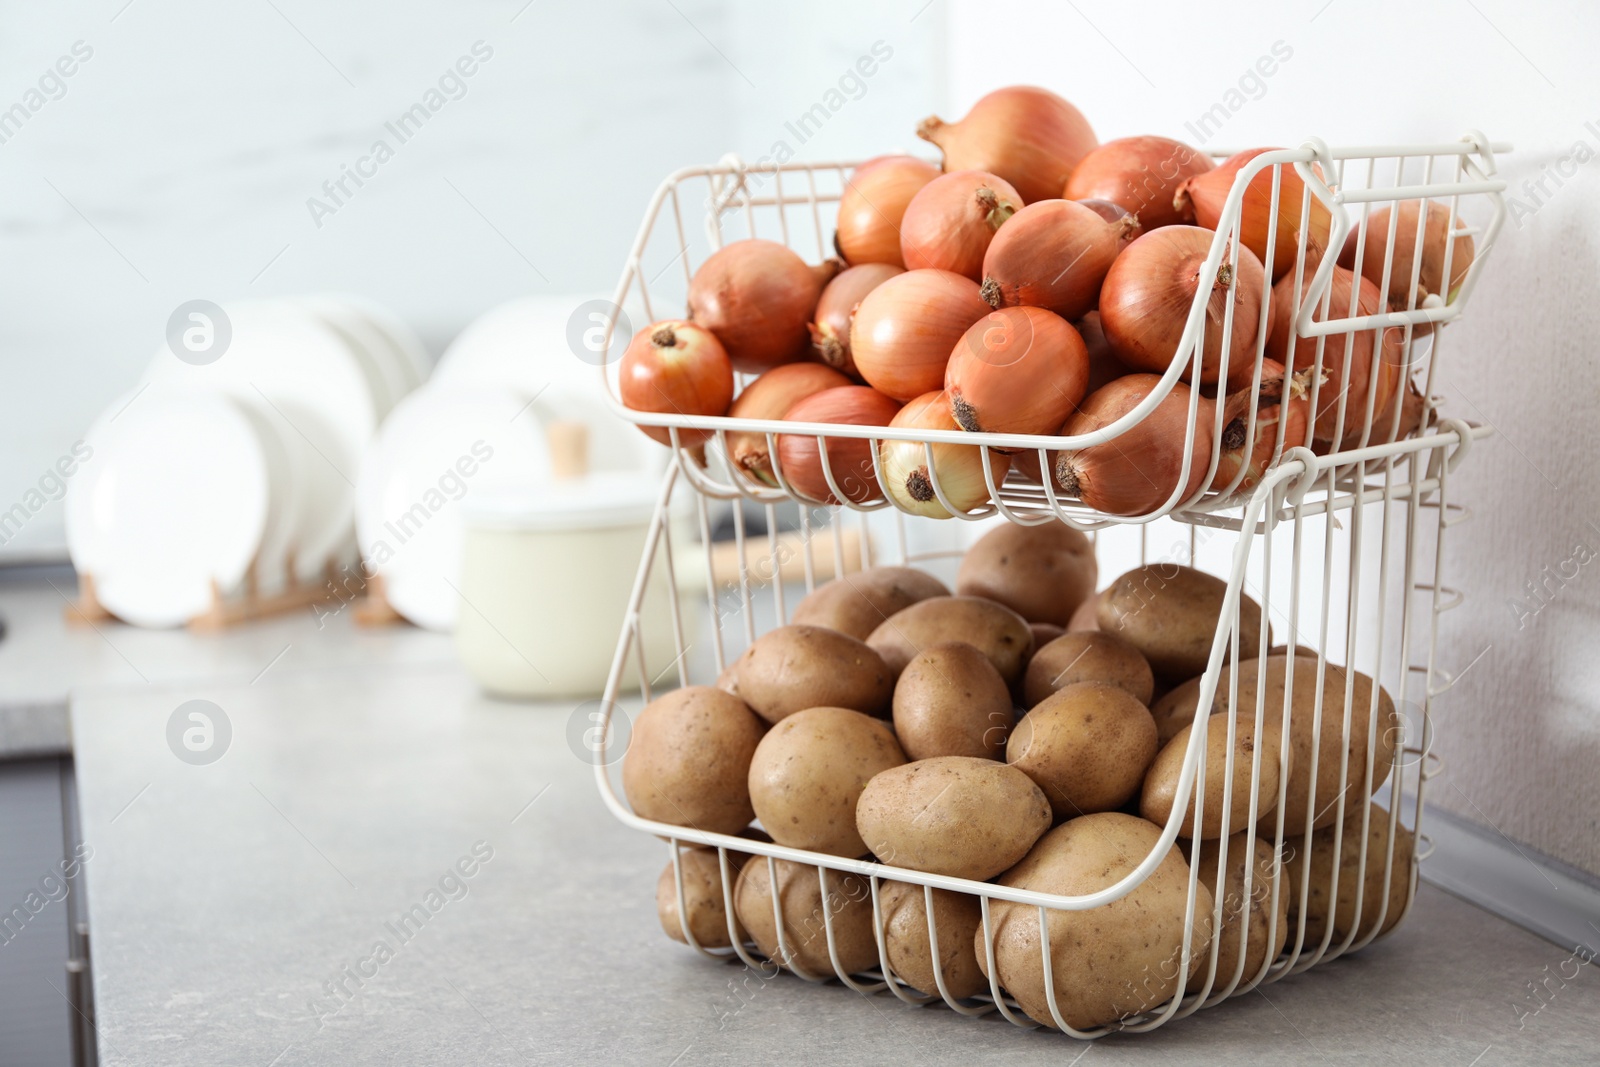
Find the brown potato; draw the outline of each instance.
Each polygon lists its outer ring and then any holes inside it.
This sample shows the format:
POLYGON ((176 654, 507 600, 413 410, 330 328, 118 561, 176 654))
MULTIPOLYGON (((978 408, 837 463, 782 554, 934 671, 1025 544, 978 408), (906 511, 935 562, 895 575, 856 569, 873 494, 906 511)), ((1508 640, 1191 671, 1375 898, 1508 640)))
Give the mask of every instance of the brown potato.
MULTIPOLYGON (((1242 716, 1213 716, 1206 720, 1206 762, 1203 781, 1204 806, 1199 837, 1212 839, 1236 832, 1248 824, 1252 780, 1260 781, 1257 815, 1260 819, 1275 810, 1279 794, 1281 738, 1276 725, 1269 721, 1258 740, 1253 719, 1242 716), (1224 807, 1224 791, 1230 778, 1226 764, 1230 746, 1228 735, 1230 721, 1234 730, 1231 802, 1224 807), (1253 779, 1254 752, 1260 747, 1259 779, 1253 779)), ((1164 827, 1175 806, 1183 802, 1178 795, 1178 782, 1194 725, 1182 728, 1155 758, 1144 779, 1140 809, 1142 817, 1164 827)), ((1183 838, 1196 836, 1192 802, 1178 832, 1183 838)))
POLYGON ((756 747, 748 769, 749 796, 762 826, 778 844, 851 857, 860 857, 869 850, 856 828, 856 805, 868 782, 878 773, 905 763, 905 756, 887 724, 846 708, 815 707, 789 715, 772 728, 756 747))
POLYGON ((967 643, 947 642, 929 647, 911 659, 897 681, 892 701, 894 729, 909 759, 918 760, 939 756, 968 756, 1000 760, 1015 717, 1010 690, 985 653, 967 643))
POLYGON ((1032 636, 1027 623, 1022 617, 1002 604, 978 597, 955 596, 928 598, 901 611, 880 625, 866 643, 880 654, 896 678, 915 655, 934 645, 950 641, 959 641, 973 645, 986 655, 1010 687, 1017 682, 1032 651, 1032 636))
POLYGON ((623 789, 633 811, 642 817, 669 824, 731 834, 747 826, 754 814, 748 789, 748 773, 765 725, 739 698, 713 687, 691 686, 669 692, 646 706, 634 721, 630 743, 623 760, 623 789))
POLYGON ((856 807, 856 825, 862 839, 881 862, 904 868, 983 881, 1015 865, 1052 824, 1052 808, 1037 785, 1019 769, 992 760, 960 756, 930 758, 881 771, 867 785, 856 807))
MULTIPOLYGON (((1265 964, 1277 958, 1286 944, 1289 922, 1290 878, 1281 877, 1277 895, 1275 924, 1273 920, 1273 873, 1276 866, 1272 845, 1259 837, 1254 842, 1254 871, 1248 897, 1245 890, 1245 874, 1250 851, 1246 847, 1246 834, 1240 831, 1228 840, 1227 879, 1222 891, 1222 922, 1217 943, 1217 962, 1213 991, 1220 991, 1231 984, 1243 950, 1244 965, 1239 980, 1240 989, 1251 984, 1260 975, 1265 964)), ((1198 862, 1193 857, 1194 843, 1186 841, 1180 843, 1192 867, 1198 866, 1198 879, 1212 894, 1215 902, 1218 892, 1217 871, 1220 842, 1204 842, 1198 862)), ((1203 976, 1208 962, 1203 960, 1196 980, 1203 976)))
MULTIPOLYGON (((1392 862, 1390 858, 1390 812, 1376 803, 1371 803, 1364 867, 1361 855, 1363 806, 1353 802, 1346 813, 1336 863, 1334 846, 1335 826, 1318 829, 1311 836, 1305 945, 1313 948, 1320 943, 1328 925, 1337 865, 1337 895, 1332 907, 1333 945, 1338 945, 1355 929, 1357 939, 1365 938, 1376 928, 1380 936, 1392 930, 1401 918, 1411 892, 1415 845, 1413 833, 1402 824, 1397 823, 1392 862), (1363 885, 1359 924, 1356 918, 1358 880, 1363 885), (1386 865, 1389 869, 1386 887, 1386 865)), ((1292 890, 1289 906, 1292 921, 1298 918, 1304 837, 1291 839, 1296 858, 1287 862, 1292 890)))
MULTIPOLYGON (((900 978, 924 994, 939 995, 928 926, 924 887, 907 883, 887 881, 881 884, 880 901, 885 931, 885 949, 891 969, 900 978)), ((960 1000, 986 990, 989 986, 978 964, 974 949, 982 922, 981 907, 978 897, 937 889, 933 891, 934 923, 939 945, 939 971, 949 996, 960 1000)))
MULTIPOLYGON (((1091 1029, 1158 1006, 1176 992, 1182 967, 1189 870, 1179 850, 1172 847, 1152 873, 1126 896, 1091 910, 1048 910, 1046 924, 1057 1005, 1068 1026, 1091 1029)), ((1072 819, 1043 836, 1026 858, 997 881, 1002 885, 1061 895, 1083 895, 1114 885, 1143 861, 1159 843, 1160 829, 1134 816, 1109 811, 1072 819)), ((998 980, 1031 1018, 1047 1027, 1055 1027, 1044 985, 1039 912, 1034 906, 995 901, 991 906, 998 980)), ((1209 949, 1212 900, 1208 889, 1197 885, 1195 921, 1191 939, 1191 973, 1209 949)), ((988 974, 981 928, 975 937, 975 954, 983 973, 988 974)))
POLYGON ((949 595, 949 590, 936 578, 916 568, 893 566, 879 566, 825 582, 804 598, 792 613, 790 623, 826 627, 864 641, 885 619, 917 602, 932 597, 949 595))
MULTIPOLYGON (((714 849, 685 847, 679 850, 678 861, 682 874, 688 931, 701 948, 723 948, 731 946, 718 852, 714 849)), ((669 937, 686 944, 685 925, 680 918, 673 862, 669 859, 658 880, 656 895, 658 914, 662 927, 669 937)), ((730 850, 728 857, 730 873, 736 878, 739 870, 750 855, 730 850)), ((735 931, 741 942, 745 939, 745 931, 736 922, 735 931)))
POLYGON ((1116 635, 1091 631, 1066 634, 1035 652, 1028 665, 1023 683, 1024 705, 1031 708, 1059 689, 1082 681, 1101 681, 1123 688, 1142 703, 1148 705, 1153 695, 1154 679, 1149 664, 1135 647, 1116 635))
POLYGON ((1123 688, 1100 682, 1081 682, 1055 692, 1024 716, 1013 729, 1007 748, 1007 762, 1028 775, 1044 792, 1058 821, 1083 814, 1118 810, 1138 793, 1146 771, 1157 751, 1156 730, 1148 709, 1123 688))
POLYGON ((735 886, 735 913, 762 953, 781 966, 801 970, 814 977, 836 975, 829 951, 827 928, 831 925, 841 970, 848 975, 877 966, 878 957, 869 884, 859 876, 828 870, 826 903, 817 867, 773 859, 777 875, 778 912, 782 919, 783 945, 780 949, 768 859, 755 855, 744 865, 735 886))
MULTIPOLYGON (((1097 615, 1099 629, 1117 634, 1129 640, 1146 658, 1157 676, 1172 683, 1203 673, 1208 663, 1227 587, 1222 579, 1182 565, 1166 563, 1141 566, 1120 576, 1106 590, 1097 615)), ((1239 600, 1241 656, 1258 650, 1262 624, 1260 604, 1242 592, 1239 600)))
POLYGON ((738 694, 757 714, 772 724, 804 708, 823 706, 843 707, 879 717, 887 715, 892 697, 894 680, 879 654, 857 639, 826 628, 804 625, 778 627, 757 639, 734 664, 738 694))
POLYGON ((1157 724, 1159 740, 1163 747, 1182 730, 1194 722, 1200 693, 1201 677, 1197 676, 1174 687, 1157 699, 1151 706, 1152 715, 1157 724))
POLYGON ((1050 623, 1030 623, 1029 628, 1033 638, 1035 652, 1050 642, 1066 633, 1065 627, 1050 623))
POLYGON ((737 670, 737 663, 729 663, 714 682, 714 687, 735 696, 739 696, 737 670))
POLYGON ((1067 624, 1067 632, 1093 631, 1099 630, 1098 614, 1100 606, 1105 598, 1106 592, 1102 591, 1085 599, 1074 612, 1067 624))
POLYGON ((955 587, 958 595, 983 597, 1005 604, 1031 623, 1049 623, 1064 626, 1078 606, 1093 593, 1098 575, 1093 544, 1084 533, 1057 521, 1027 527, 1008 522, 989 531, 963 555, 955 587))

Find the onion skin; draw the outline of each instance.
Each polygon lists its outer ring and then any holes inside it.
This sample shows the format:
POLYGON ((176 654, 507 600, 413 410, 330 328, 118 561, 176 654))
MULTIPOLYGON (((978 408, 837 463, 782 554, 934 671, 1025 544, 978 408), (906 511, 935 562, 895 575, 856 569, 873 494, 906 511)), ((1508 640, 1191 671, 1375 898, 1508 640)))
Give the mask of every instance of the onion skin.
POLYGON ((1094 198, 1087 198, 1073 201, 1092 210, 1108 222, 1119 227, 1121 238, 1121 246, 1124 247, 1142 234, 1143 228, 1138 215, 1130 212, 1112 201, 1094 198))
POLYGON ((1074 411, 1085 395, 1089 370, 1087 348, 1074 327, 1050 311, 1030 306, 995 310, 969 328, 953 350, 946 370, 945 389, 955 423, 968 432, 1029 434, 1050 434, 1074 411))
MULTIPOLYGON (((1331 225, 1329 208, 1312 195, 1303 234, 1301 223, 1304 183, 1294 166, 1286 163, 1276 168, 1281 171, 1277 236, 1273 252, 1272 275, 1275 281, 1292 271, 1304 237, 1306 270, 1308 274, 1326 253, 1331 225)), ((1275 148, 1257 148, 1238 153, 1213 169, 1183 181, 1173 201, 1176 211, 1192 211, 1196 223, 1205 228, 1217 230, 1224 204, 1240 169, 1257 156, 1275 148)), ((1271 233, 1270 214, 1274 167, 1268 166, 1251 180, 1242 198, 1240 235, 1243 243, 1264 264, 1266 260, 1268 239, 1271 233)), ((1312 163, 1313 170, 1321 177, 1321 168, 1312 163)))
POLYGON ((782 244, 757 238, 733 242, 711 255, 692 278, 688 293, 689 319, 713 332, 723 344, 735 369, 756 374, 774 366, 803 359, 810 350, 809 324, 823 287, 841 265, 832 260, 815 269, 782 244))
MULTIPOLYGON (((1164 374, 1175 357, 1199 285, 1201 268, 1216 234, 1200 227, 1175 225, 1150 232, 1133 243, 1112 265, 1100 293, 1100 319, 1107 340, 1119 360, 1134 369, 1164 374)), ((1200 383, 1211 383, 1233 375, 1239 367, 1253 364, 1266 281, 1262 265, 1248 248, 1240 248, 1235 278, 1226 253, 1206 305, 1200 383), (1223 357, 1223 326, 1230 294, 1234 305, 1226 362, 1223 357)), ((1185 381, 1194 381, 1193 361, 1187 362, 1182 375, 1185 381)))
MULTIPOLYGON (((665 320, 643 328, 633 338, 620 361, 619 396, 625 406, 639 411, 707 416, 725 415, 733 398, 734 382, 732 366, 722 344, 709 330, 684 320, 665 320)), ((679 445, 691 446, 703 443, 712 435, 709 430, 679 429, 679 445)), ((639 429, 652 439, 671 446, 670 430, 666 427, 640 425, 639 429)))
POLYGON ((1256 488, 1274 460, 1279 423, 1284 425, 1283 452, 1307 444, 1310 404, 1308 383, 1309 371, 1289 377, 1282 363, 1263 358, 1254 425, 1250 425, 1250 390, 1253 372, 1243 376, 1241 387, 1226 398, 1223 428, 1217 466, 1210 488, 1217 492, 1225 491, 1243 466, 1247 471, 1233 490, 1233 496, 1242 495, 1256 488), (1290 399, 1284 403, 1285 391, 1290 399))
MULTIPOLYGON (((1057 453, 1051 467, 1058 489, 1103 513, 1123 516, 1146 515, 1165 505, 1178 485, 1183 465, 1190 399, 1190 387, 1178 381, 1167 396, 1130 429, 1112 440, 1082 449, 1057 453)), ((1085 399, 1078 412, 1060 429, 1061 436, 1084 434, 1102 428, 1131 410, 1160 383, 1160 375, 1139 373, 1120 378, 1085 399)), ((1178 503, 1193 497, 1205 480, 1211 459, 1213 402, 1201 396, 1191 466, 1178 503)))
POLYGON ((834 247, 848 264, 885 263, 904 268, 900 242, 900 226, 906 207, 921 188, 939 176, 940 168, 911 156, 891 155, 869 160, 857 168, 846 182, 840 198, 834 247))
POLYGON ((980 296, 978 283, 959 274, 935 270, 912 270, 884 281, 861 302, 851 327, 851 352, 858 372, 872 387, 902 402, 941 389, 951 351, 969 327, 992 310, 980 296))
MULTIPOLYGON (((925 445, 921 442, 884 440, 879 446, 886 492, 895 504, 910 514, 941 519, 953 518, 953 513, 942 505, 934 488, 934 479, 952 505, 962 512, 970 512, 991 499, 983 469, 983 450, 977 446, 932 443, 934 470, 930 478, 925 445)), ((889 424, 894 427, 936 430, 955 430, 960 428, 950 414, 950 399, 942 392, 930 392, 907 403, 889 424)), ((995 486, 1001 485, 1011 462, 1006 456, 989 449, 989 466, 995 486)))
MULTIPOLYGON (((1415 258, 1418 218, 1422 211, 1420 200, 1408 200, 1400 202, 1387 297, 1388 310, 1402 311, 1421 306, 1427 296, 1436 295, 1447 304, 1452 302, 1475 258, 1475 244, 1471 235, 1459 233, 1453 238, 1449 283, 1444 282, 1445 257, 1450 213, 1449 205, 1431 200, 1427 205, 1420 269, 1415 267, 1415 258), (1414 304, 1409 295, 1413 269, 1419 270, 1414 304)), ((1375 286, 1382 286, 1392 205, 1374 211, 1367 223, 1366 242, 1362 250, 1361 274, 1375 286)), ((1341 268, 1354 269, 1359 229, 1352 228, 1338 261, 1341 268)), ((1413 336, 1425 336, 1433 330, 1431 322, 1413 326, 1413 336)))
POLYGON ((1057 197, 1080 160, 1099 144, 1089 123, 1075 106, 1051 91, 1029 86, 1014 86, 993 91, 977 101, 963 119, 952 124, 932 116, 918 125, 918 136, 941 147, 945 172, 974 169, 992 172, 1009 182, 1027 203, 1057 197))
POLYGON ((993 174, 980 171, 961 171, 942 175, 919 191, 906 209, 901 225, 901 255, 907 268, 948 270, 980 281, 986 252, 1000 227, 1022 207, 1021 198, 1010 184, 993 174))
MULTIPOLYGON (((771 369, 746 386, 727 411, 729 417, 762 420, 781 420, 796 403, 820 391, 854 384, 847 376, 829 367, 816 363, 793 363, 771 369)), ((767 435, 763 433, 729 433, 726 438, 729 458, 735 468, 765 485, 777 487, 777 479, 772 475, 767 435)))
POLYGON ((843 270, 823 288, 810 329, 814 358, 834 369, 851 376, 858 376, 850 349, 850 328, 856 308, 870 291, 889 278, 904 272, 902 268, 887 263, 866 263, 843 270))
POLYGON ((1136 136, 1105 142, 1081 160, 1060 195, 1068 200, 1100 199, 1115 203, 1137 217, 1146 232, 1172 224, 1194 224, 1192 204, 1181 209, 1173 203, 1181 183, 1215 168, 1210 156, 1176 140, 1154 136, 1136 136))
POLYGON ((1053 199, 1032 204, 1020 211, 994 238, 982 263, 983 296, 993 307, 1030 306, 1046 308, 1068 319, 1076 319, 1096 306, 1106 274, 1124 247, 1126 236, 1139 226, 1132 217, 1111 225, 1092 209, 1070 200, 1053 199))
MULTIPOLYGON (((796 403, 785 416, 785 421, 882 426, 889 425, 902 405, 867 386, 850 385, 821 391, 796 403)), ((823 468, 818 439, 811 435, 785 434, 777 436, 779 470, 792 488, 804 496, 828 505, 844 503, 832 493, 823 468)), ((827 461, 836 483, 852 503, 865 504, 882 498, 882 491, 876 479, 872 457, 872 443, 867 439, 827 438, 826 447, 827 461)))
MULTIPOLYGON (((1382 346, 1375 354, 1374 329, 1365 329, 1353 334, 1328 334, 1323 343, 1322 382, 1313 388, 1316 407, 1312 447, 1322 455, 1334 449, 1360 447, 1367 435, 1368 403, 1372 403, 1374 435, 1380 420, 1378 413, 1385 412, 1400 382, 1404 352, 1401 329, 1384 329, 1382 346), (1342 431, 1339 422, 1340 394, 1346 397, 1342 431), (1351 356, 1346 358, 1347 341, 1351 356)), ((1298 337, 1291 354, 1288 341, 1299 307, 1292 276, 1280 280, 1273 288, 1272 328, 1266 344, 1266 355, 1298 372, 1316 366, 1318 337, 1298 337)), ((1384 309, 1376 285, 1345 268, 1335 266, 1329 284, 1331 295, 1326 316, 1322 312, 1320 299, 1313 322, 1325 322, 1380 313, 1384 309), (1359 283, 1355 312, 1350 311, 1352 288, 1359 283)), ((1300 296, 1309 288, 1312 278, 1308 273, 1302 280, 1300 296)))
POLYGON ((1113 380, 1134 371, 1118 359, 1105 336, 1099 311, 1093 311, 1084 315, 1074 325, 1085 345, 1089 361, 1089 374, 1085 394, 1094 392, 1113 380))

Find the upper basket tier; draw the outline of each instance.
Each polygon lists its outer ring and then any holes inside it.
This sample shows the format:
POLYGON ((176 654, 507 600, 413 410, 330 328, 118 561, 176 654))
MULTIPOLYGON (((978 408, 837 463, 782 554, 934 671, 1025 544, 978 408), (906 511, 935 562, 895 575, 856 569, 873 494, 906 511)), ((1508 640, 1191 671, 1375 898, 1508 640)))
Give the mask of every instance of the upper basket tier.
MULTIPOLYGON (((1328 492, 1358 486, 1371 462, 1404 455, 1403 439, 1434 431, 1445 327, 1463 315, 1504 219, 1503 180, 1496 176, 1495 155, 1511 149, 1473 132, 1457 142, 1333 148, 1314 138, 1299 148, 1261 151, 1238 169, 1220 210, 1182 334, 1164 375, 1130 411, 1096 429, 1071 436, 1043 436, 745 419, 636 411, 620 403, 615 358, 600 365, 610 402, 620 415, 639 425, 666 428, 695 487, 710 496, 909 510, 891 495, 854 491, 837 452, 845 440, 869 441, 872 474, 884 483, 884 441, 921 444, 931 505, 918 513, 981 519, 997 513, 1026 524, 1057 519, 1081 528, 1207 513, 1236 506, 1280 459, 1300 446, 1338 461, 1322 465, 1328 492), (1166 456, 1180 456, 1182 468, 1163 476, 1173 487, 1132 508, 1097 508, 1084 501, 1066 471, 1095 446, 1121 453, 1123 477, 1140 477, 1157 421, 1166 456), (805 495, 783 469, 777 439, 784 434, 813 436, 831 500, 805 495), (941 481, 937 446, 978 446, 986 499, 972 507, 941 481), (1202 360, 1228 350, 1237 331, 1255 338, 1249 360, 1216 385, 1188 388, 1183 379, 1199 380, 1202 360), (733 434, 764 436, 772 470, 759 480, 727 460, 733 434), (1409 249, 1443 245, 1443 268, 1409 249), (1261 271, 1240 271, 1241 254, 1259 259, 1261 271), (1428 287, 1424 266, 1449 281, 1428 287), (1010 458, 991 466, 991 449, 1010 458)), ((685 317, 688 287, 697 267, 715 250, 748 236, 779 241, 813 264, 833 256, 835 207, 857 163, 747 164, 731 156, 717 165, 684 168, 667 177, 651 199, 595 350, 616 355, 624 347, 618 334, 661 320, 685 317)))

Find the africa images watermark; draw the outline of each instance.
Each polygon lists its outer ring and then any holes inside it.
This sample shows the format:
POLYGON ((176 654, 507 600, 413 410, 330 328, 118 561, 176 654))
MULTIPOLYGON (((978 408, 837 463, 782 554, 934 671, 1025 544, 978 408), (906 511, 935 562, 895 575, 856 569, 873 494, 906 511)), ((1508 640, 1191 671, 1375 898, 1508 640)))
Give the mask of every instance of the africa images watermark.
POLYGON ((372 143, 367 152, 350 163, 340 164, 339 173, 322 184, 322 196, 307 197, 306 206, 316 229, 322 229, 325 219, 338 213, 368 181, 376 177, 380 167, 394 158, 398 147, 408 142, 438 113, 449 103, 463 99, 469 91, 468 81, 494 56, 494 48, 480 39, 437 78, 436 85, 428 88, 419 99, 395 119, 384 123, 387 136, 381 136, 372 143))
POLYGON ((68 481, 93 454, 93 448, 81 439, 71 446, 69 453, 58 458, 23 494, 20 500, 0 513, 0 547, 8 544, 18 535, 23 527, 50 502, 59 500, 65 495, 68 481))
POLYGON ((1269 53, 1261 56, 1239 76, 1235 86, 1228 88, 1217 102, 1207 109, 1193 122, 1184 122, 1185 128, 1194 138, 1196 144, 1203 144, 1251 100, 1258 100, 1265 96, 1269 87, 1267 81, 1294 56, 1294 49, 1281 39, 1270 45, 1269 53))
MULTIPOLYGON (((1551 163, 1541 163, 1539 176, 1521 181, 1521 196, 1508 192, 1505 198, 1509 215, 1518 228, 1545 206, 1565 184, 1567 180, 1576 176, 1580 168, 1596 158, 1597 148, 1581 136, 1566 151, 1551 163)), ((1600 144, 1600 124, 1593 120, 1584 123, 1585 130, 1600 144)))
POLYGON ((0 111, 0 145, 6 144, 17 135, 33 116, 44 108, 48 103, 62 99, 68 92, 68 80, 94 55, 94 48, 82 40, 77 40, 70 46, 70 54, 61 56, 37 78, 36 85, 25 90, 18 101, 0 111))
POLYGON ((1506 605, 1516 619, 1518 630, 1526 629, 1529 622, 1553 602, 1567 587, 1579 580, 1583 568, 1596 559, 1597 551, 1586 539, 1576 541, 1568 556, 1554 565, 1547 565, 1541 568, 1537 578, 1525 581, 1523 596, 1506 598, 1506 605))
POLYGON ((20 902, 4 912, 0 912, 0 945, 6 945, 21 935, 29 924, 52 903, 60 902, 68 896, 83 863, 91 859, 94 853, 93 847, 86 842, 81 842, 74 847, 70 856, 65 857, 39 878, 36 887, 29 890, 20 902))

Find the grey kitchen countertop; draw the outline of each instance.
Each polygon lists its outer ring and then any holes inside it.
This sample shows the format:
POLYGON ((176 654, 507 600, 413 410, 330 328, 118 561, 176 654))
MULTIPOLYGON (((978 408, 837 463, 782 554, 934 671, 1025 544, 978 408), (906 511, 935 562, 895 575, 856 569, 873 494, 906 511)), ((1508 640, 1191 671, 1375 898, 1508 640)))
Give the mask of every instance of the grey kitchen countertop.
MULTIPOLYGON (((1455 1067, 1595 1062, 1600 1052, 1600 978, 1589 965, 1564 982, 1552 979, 1569 953, 1426 885, 1407 924, 1369 949, 1144 1035, 1118 1035, 1084 1047, 1053 1033, 1019 1031, 997 1018, 975 1020, 783 976, 768 982, 666 939, 655 918, 654 887, 666 846, 619 824, 602 806, 588 765, 567 742, 576 701, 521 705, 484 698, 453 662, 447 639, 402 629, 364 634, 337 620, 320 631, 289 618, 221 635, 143 632, 112 624, 99 632, 70 632, 71 724, 80 794, 101 1061, 109 1065, 483 1063, 751 1064, 782 1055, 809 1063, 1365 1063, 1377 1060, 1455 1067), (222 758, 201 766, 179 760, 168 742, 169 721, 178 705, 199 698, 220 707, 232 731, 222 758), (90 642, 103 642, 130 659, 128 676, 90 642)), ((0 589, 0 606, 16 624, 18 595, 0 589)))

